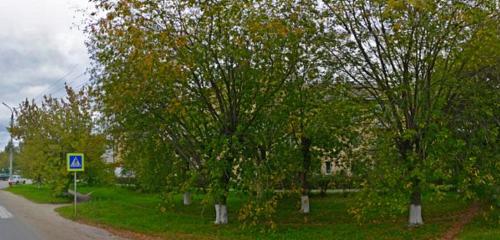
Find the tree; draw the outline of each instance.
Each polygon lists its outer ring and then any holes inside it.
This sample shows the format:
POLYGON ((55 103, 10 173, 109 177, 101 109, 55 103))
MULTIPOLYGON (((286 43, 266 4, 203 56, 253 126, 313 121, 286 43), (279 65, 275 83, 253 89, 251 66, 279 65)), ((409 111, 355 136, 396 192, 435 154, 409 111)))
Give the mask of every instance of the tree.
POLYGON ((96 131, 94 127, 93 114, 88 92, 83 90, 77 92, 66 86, 67 98, 61 99, 45 96, 40 107, 33 101, 25 100, 16 111, 17 117, 15 126, 11 133, 21 141, 18 162, 23 174, 39 182, 43 181, 49 185, 55 195, 60 194, 67 190, 71 181, 71 177, 66 168, 66 153, 75 152, 85 153, 86 167, 81 179, 89 184, 94 184, 106 182, 109 173, 101 157, 106 146, 104 136, 96 131))
POLYGON ((304 76, 290 89, 288 107, 290 115, 289 126, 290 131, 293 141, 293 147, 298 150, 297 153, 300 157, 299 164, 299 174, 301 194, 301 212, 305 213, 309 213, 309 197, 310 185, 309 178, 311 178, 313 173, 318 174, 314 169, 321 169, 320 165, 322 160, 329 159, 336 159, 339 166, 343 164, 347 168, 351 165, 347 162, 340 162, 340 155, 349 151, 357 145, 358 139, 357 126, 361 117, 362 112, 359 104, 352 100, 353 96, 349 96, 348 85, 340 82, 333 82, 339 79, 332 80, 318 75, 308 73, 309 76, 304 76))
POLYGON ((8 158, 7 151, 3 151, 1 152, 0 153, 0 167, 1 169, 8 168, 8 158))
POLYGON ((130 116, 140 116, 161 126, 163 138, 170 143, 176 154, 189 166, 205 166, 210 188, 210 194, 215 202, 217 224, 227 224, 227 199, 234 169, 241 164, 242 146, 252 126, 256 125, 256 119, 271 106, 286 83, 292 81, 302 55, 300 45, 303 41, 304 29, 298 24, 301 6, 293 1, 254 1, 250 2, 234 1, 139 1, 95 2, 98 9, 107 16, 89 23, 90 47, 95 63, 94 75, 108 113, 114 117, 116 111, 121 114, 119 120, 138 119, 130 116), (134 112, 138 115, 128 115, 128 111, 134 112), (136 108, 129 108, 131 102, 136 108))
POLYGON ((397 155, 391 162, 391 166, 399 166, 405 180, 400 181, 410 193, 409 225, 424 224, 421 213, 422 199, 422 191, 426 186, 426 170, 433 165, 430 161, 441 161, 435 158, 429 158, 429 148, 436 140, 433 132, 440 121, 439 117, 444 111, 447 104, 453 103, 457 89, 450 85, 457 73, 463 71, 467 63, 458 58, 464 47, 481 28, 482 20, 487 19, 489 14, 495 11, 494 1, 368 1, 347 0, 343 1, 324 1, 328 20, 326 34, 330 36, 328 53, 332 62, 341 76, 353 82, 378 104, 376 114, 378 122, 386 132, 384 135, 390 137, 397 155))
POLYGON ((500 139, 499 133, 500 123, 500 93, 500 28, 498 28, 499 14, 494 14, 489 18, 483 20, 481 29, 476 33, 465 47, 461 55, 462 60, 468 63, 456 77, 457 83, 453 86, 461 90, 454 97, 454 101, 447 106, 447 115, 441 127, 446 130, 447 135, 440 137, 447 142, 453 150, 450 154, 443 154, 447 158, 447 163, 452 170, 448 177, 468 199, 479 198, 492 200, 499 190, 499 182, 500 166, 498 161, 500 152, 498 146, 500 139))
MULTIPOLYGON (((0 169, 8 169, 10 165, 9 160, 9 156, 10 146, 11 148, 10 141, 5 147, 5 149, 1 152, 0 153, 0 169)), ((14 159, 16 159, 19 151, 19 148, 14 146, 14 159)), ((17 166, 17 162, 15 160, 13 163, 13 167, 15 170, 17 166)))

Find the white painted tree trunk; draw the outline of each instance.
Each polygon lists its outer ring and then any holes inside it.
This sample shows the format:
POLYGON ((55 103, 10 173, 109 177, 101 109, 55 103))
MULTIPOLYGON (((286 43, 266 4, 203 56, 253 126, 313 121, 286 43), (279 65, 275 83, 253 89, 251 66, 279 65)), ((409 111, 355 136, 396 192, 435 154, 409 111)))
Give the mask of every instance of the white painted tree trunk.
POLYGON ((228 219, 227 206, 225 205, 221 205, 220 217, 221 223, 222 224, 226 224, 228 223, 228 219))
POLYGON ((422 225, 423 223, 422 215, 421 210, 421 205, 410 204, 409 224, 411 226, 415 226, 422 225))
POLYGON ((306 214, 310 212, 309 196, 307 195, 302 195, 301 198, 301 211, 302 213, 306 213, 306 214))
POLYGON ((215 224, 220 224, 220 204, 215 204, 216 217, 215 224))
POLYGON ((191 193, 189 192, 185 192, 183 196, 183 201, 184 205, 190 205, 191 203, 191 193))
POLYGON ((222 224, 227 224, 228 222, 227 206, 222 204, 215 204, 216 216, 215 224, 219 225, 222 224))

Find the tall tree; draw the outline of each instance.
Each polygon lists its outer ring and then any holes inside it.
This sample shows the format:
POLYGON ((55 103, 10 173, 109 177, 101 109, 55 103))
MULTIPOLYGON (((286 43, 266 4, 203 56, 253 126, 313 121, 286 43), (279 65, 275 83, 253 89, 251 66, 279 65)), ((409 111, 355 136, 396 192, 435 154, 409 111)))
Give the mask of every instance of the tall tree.
POLYGON ((318 173, 314 169, 319 169, 322 162, 328 159, 337 159, 338 166, 342 165, 349 166, 346 162, 340 163, 340 154, 347 152, 356 146, 359 138, 356 127, 359 122, 362 112, 357 103, 351 100, 352 98, 349 94, 347 84, 336 82, 339 79, 332 80, 319 75, 309 74, 309 76, 302 76, 301 80, 295 82, 295 85, 290 88, 288 107, 290 116, 289 125, 289 130, 293 140, 293 147, 296 148, 299 156, 298 160, 301 197, 301 212, 308 213, 310 208, 309 202, 310 180, 313 173, 318 173))
POLYGON ((449 103, 446 109, 447 114, 441 127, 446 130, 447 135, 441 134, 441 139, 447 142, 453 150, 441 155, 448 159, 447 163, 452 170, 450 176, 451 180, 457 187, 462 192, 469 198, 491 198, 498 192, 500 168, 500 164, 498 160, 500 156, 500 151, 498 147, 500 139, 500 38, 500 16, 497 12, 488 19, 484 19, 482 23, 482 29, 476 33, 465 47, 461 55, 462 60, 468 63, 456 77, 457 80, 453 86, 461 90, 454 97, 454 101, 449 103))
MULTIPOLYGON (((104 105, 111 104, 110 108, 122 113, 129 111, 155 116, 165 131, 165 137, 179 155, 190 152, 184 159, 191 165, 203 162, 207 169, 211 194, 214 198, 216 211, 216 224, 227 224, 227 199, 234 168, 240 164, 242 144, 259 115, 271 106, 285 84, 292 81, 302 54, 300 44, 304 42, 304 30, 298 22, 302 6, 294 1, 171 1, 96 1, 96 6, 106 15, 90 24, 90 49, 94 56, 96 83, 102 90, 104 105), (153 111, 146 105, 138 105, 132 110, 126 100, 136 103, 143 98, 152 100, 153 111), (127 97, 118 97, 119 93, 127 97)), ((122 119, 128 118, 126 113, 122 119)))
POLYGON ((447 103, 453 102, 457 89, 449 85, 458 72, 462 71, 467 63, 458 58, 464 46, 481 27, 482 20, 495 10, 494 1, 375 1, 344 0, 340 1, 323 1, 328 20, 328 30, 326 34, 330 36, 329 55, 342 76, 353 82, 378 104, 377 116, 378 122, 388 131, 399 157, 392 163, 403 168, 404 183, 410 194, 409 225, 424 224, 421 213, 422 203, 422 191, 426 186, 424 170, 429 166, 428 148, 434 141, 433 127, 439 122, 438 117, 443 111, 447 103))
POLYGON ((18 117, 12 133, 21 141, 18 162, 23 174, 36 180, 46 182, 52 189, 54 194, 60 194, 67 190, 72 178, 66 168, 66 153, 75 152, 81 152, 85 154, 86 160, 86 171, 82 175, 82 180, 90 184, 105 182, 110 173, 106 171, 106 167, 100 156, 104 153, 105 141, 103 135, 95 131, 94 124, 94 115, 87 90, 76 91, 66 86, 67 96, 66 100, 46 96, 40 105, 28 100, 21 103, 16 113, 18 117))

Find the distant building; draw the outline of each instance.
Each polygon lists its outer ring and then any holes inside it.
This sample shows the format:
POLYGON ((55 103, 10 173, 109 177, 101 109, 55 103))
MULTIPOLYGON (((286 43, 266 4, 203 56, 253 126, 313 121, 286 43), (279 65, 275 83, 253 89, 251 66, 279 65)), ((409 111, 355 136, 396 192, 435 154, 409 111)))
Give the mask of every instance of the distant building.
POLYGON ((115 154, 115 152, 113 148, 108 148, 101 157, 101 158, 104 162, 109 164, 116 163, 115 154))
POLYGON ((351 176, 351 168, 350 163, 349 156, 342 151, 336 158, 326 157, 322 158, 321 161, 321 167, 320 171, 322 175, 334 175, 342 171, 346 172, 348 176, 351 176))

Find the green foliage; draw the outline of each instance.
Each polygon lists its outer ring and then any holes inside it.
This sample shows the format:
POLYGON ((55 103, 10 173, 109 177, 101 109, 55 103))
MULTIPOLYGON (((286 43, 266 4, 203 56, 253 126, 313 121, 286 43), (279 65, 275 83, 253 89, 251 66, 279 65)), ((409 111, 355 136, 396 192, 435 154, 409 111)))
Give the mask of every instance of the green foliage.
MULTIPOLYGON (((9 162, 10 146, 11 148, 10 143, 8 143, 4 150, 0 152, 0 172, 4 172, 1 170, 4 169, 4 171, 8 173, 8 171, 10 164, 9 162)), ((16 159, 19 153, 19 149, 18 147, 14 147, 13 152, 13 158, 16 159)), ((17 166, 17 162, 13 160, 13 164, 14 172, 17 166)))
MULTIPOLYGON (((376 221, 382 219, 390 219, 400 215, 407 210, 408 195, 411 193, 410 185, 402 185, 401 183, 409 182, 410 177, 404 165, 394 165, 393 163, 399 159, 397 150, 393 145, 391 136, 381 133, 377 133, 378 138, 374 144, 375 154, 373 157, 374 161, 364 167, 370 169, 363 174, 364 179, 359 182, 361 191, 356 197, 355 205, 350 209, 350 213, 359 221, 376 221)), ((360 172, 356 172, 353 174, 360 174, 360 172)))
MULTIPOLYGON (((128 154, 125 161, 138 175, 147 175, 156 160, 163 166, 173 166, 170 172, 160 171, 159 179, 177 179, 168 183, 168 190, 188 189, 196 175, 205 180, 211 197, 221 203, 226 202, 230 187, 251 189, 256 192, 268 191, 286 175, 278 172, 276 177, 272 177, 273 172, 283 170, 287 172, 278 156, 287 155, 277 152, 285 149, 284 144, 273 141, 286 139, 283 129, 287 120, 287 115, 273 111, 276 107, 281 109, 290 83, 313 71, 299 71, 311 64, 306 48, 301 47, 316 33, 313 22, 309 21, 308 9, 289 1, 276 2, 268 0, 256 2, 228 1, 218 2, 193 1, 165 2, 140 1, 96 2, 99 12, 107 15, 96 14, 97 18, 91 19, 88 27, 90 51, 95 62, 94 77, 99 88, 97 94, 111 131, 128 154), (271 181, 260 189, 256 189, 254 173, 259 173, 256 177, 260 183, 271 181), (160 156, 145 156, 143 148, 160 156), (262 153, 266 156, 257 161, 257 156, 262 153)), ((153 188, 158 187, 158 182, 149 182, 153 188)))
MULTIPOLYGON (((377 141, 384 144, 374 143, 375 156, 365 173, 368 178, 365 191, 372 191, 364 197, 365 206, 378 208, 379 204, 393 206, 396 211, 401 211, 400 196, 405 194, 412 195, 411 202, 418 205, 421 193, 429 190, 441 192, 446 190, 446 185, 453 184, 463 191, 465 198, 472 198, 480 185, 496 186, 494 179, 499 166, 489 159, 498 159, 498 151, 488 147, 498 144, 498 118, 490 107, 479 107, 484 100, 494 98, 489 104, 497 107, 498 91, 497 75, 488 72, 498 69, 498 26, 498 18, 494 1, 452 1, 325 1, 325 14, 328 19, 325 23, 325 41, 330 48, 326 54, 331 59, 333 72, 353 83, 360 94, 376 103, 373 113, 376 119, 374 126, 377 141), (479 39, 495 49, 482 60, 475 51, 483 48, 477 45, 479 39), (477 119, 467 114, 453 114, 449 107, 458 106, 462 110, 467 109, 472 102, 478 103, 471 109, 477 119), (477 134, 485 141, 457 136, 469 131, 477 134), (484 95, 480 97, 470 90, 479 87, 484 95), (470 68, 477 70, 482 76, 471 74, 470 68), (454 122, 452 117, 459 117, 461 122, 454 122), (470 57, 478 61, 470 62, 470 57), (474 154, 471 149, 477 149, 474 154), (384 202, 384 198, 391 201, 384 202)), ((366 208, 361 206, 357 213, 366 208)))
POLYGON ((89 184, 98 184, 106 182, 110 179, 110 170, 101 159, 106 146, 106 141, 103 135, 95 131, 91 104, 86 91, 75 92, 67 86, 67 99, 58 99, 50 97, 45 97, 41 105, 37 105, 34 101, 30 102, 27 100, 21 104, 17 112, 17 121, 12 133, 21 140, 19 156, 16 160, 24 176, 31 178, 36 182, 42 182, 50 186, 54 195, 58 195, 66 191, 72 179, 66 168, 66 153, 81 152, 85 154, 85 173, 79 174, 81 179, 89 184))
MULTIPOLYGON (((360 220, 366 215, 397 216, 406 211, 404 206, 410 194, 418 205, 422 193, 433 192, 441 196, 451 189, 460 190, 466 198, 484 197, 498 185, 498 95, 498 18, 493 1, 358 1, 274 1, 270 0, 248 1, 150 1, 134 0, 94 1, 97 11, 91 15, 87 26, 88 46, 93 62, 92 73, 99 110, 103 117, 101 124, 120 153, 123 165, 134 173, 139 187, 143 190, 154 192, 161 191, 167 203, 175 193, 194 190, 199 187, 206 191, 204 202, 226 204, 230 189, 248 192, 246 205, 240 213, 240 219, 252 225, 262 222, 275 228, 272 216, 276 214, 281 196, 274 190, 281 189, 306 195, 314 184, 322 189, 347 185, 364 188, 351 212, 360 220), (324 160, 335 160, 346 171, 332 179, 318 175, 316 171, 324 160)), ((35 152, 42 147, 34 141, 25 152, 35 152)), ((49 160, 58 158, 44 152, 49 160)), ((32 164, 33 169, 42 167, 32 164)))

